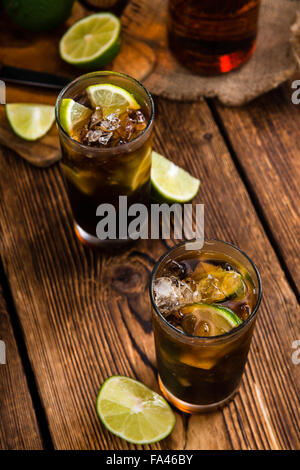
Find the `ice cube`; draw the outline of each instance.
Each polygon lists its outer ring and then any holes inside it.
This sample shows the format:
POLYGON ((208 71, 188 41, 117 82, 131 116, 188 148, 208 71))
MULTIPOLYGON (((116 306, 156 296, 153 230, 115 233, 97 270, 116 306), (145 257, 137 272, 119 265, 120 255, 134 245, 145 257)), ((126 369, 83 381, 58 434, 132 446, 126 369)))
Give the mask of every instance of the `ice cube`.
POLYGON ((135 123, 145 123, 146 121, 145 117, 141 111, 139 110, 130 110, 129 108, 128 113, 128 115, 131 120, 135 123))
POLYGON ((131 137, 134 129, 134 124, 130 119, 127 113, 123 113, 120 117, 120 125, 118 129, 118 133, 121 137, 122 139, 126 141, 130 140, 131 137))
POLYGON ((202 300, 204 302, 214 302, 219 301, 224 299, 224 294, 221 288, 221 284, 220 280, 215 277, 211 274, 208 274, 206 277, 197 282, 197 286, 196 291, 201 294, 202 300))
POLYGON ((100 136, 98 140, 100 144, 105 145, 107 145, 108 144, 110 140, 113 135, 113 132, 108 132, 110 133, 104 133, 100 136))
POLYGON ((191 271, 191 269, 189 265, 184 261, 177 262, 176 260, 169 260, 164 268, 164 273, 167 275, 172 275, 178 277, 179 279, 183 279, 187 277, 187 276, 191 271))
POLYGON ((91 107, 91 104, 88 96, 85 90, 84 91, 75 96, 75 98, 74 98, 77 103, 81 104, 86 107, 91 107))
POLYGON ((109 115, 99 123, 100 128, 105 131, 114 131, 120 127, 120 120, 117 116, 117 115, 113 113, 109 115))
POLYGON ((194 334, 195 334, 198 336, 210 336, 211 328, 208 322, 203 320, 198 322, 196 329, 194 334))
POLYGON ((76 134, 75 139, 89 146, 105 146, 112 147, 124 144, 136 138, 144 130, 147 125, 146 119, 141 111, 129 109, 121 114, 111 113, 105 117, 103 114, 103 109, 98 105, 93 111, 89 120, 76 134))
POLYGON ((162 277, 155 280, 153 284, 154 299, 158 308, 166 309, 171 311, 176 305, 177 301, 177 297, 175 289, 171 279, 166 277, 162 277))
POLYGON ((94 145, 101 144, 106 146, 110 140, 113 134, 113 132, 105 132, 100 129, 95 129, 93 130, 88 130, 84 135, 82 138, 83 143, 87 144, 88 145, 94 145))
POLYGON ((178 293, 180 305, 181 306, 192 303, 193 302, 194 294, 194 293, 190 285, 184 281, 180 280, 178 282, 178 293))
POLYGON ((171 276, 172 277, 161 277, 155 280, 153 285, 154 297, 157 306, 161 311, 166 312, 170 312, 192 302, 193 300, 193 292, 190 286, 186 282, 182 281, 175 277, 171 276))
POLYGON ((91 130, 87 131, 84 137, 84 142, 88 144, 92 144, 99 141, 99 138, 103 135, 103 131, 99 129, 95 129, 97 130, 91 130))
POLYGON ((90 121, 90 128, 92 128, 97 125, 100 124, 103 119, 103 113, 101 107, 97 106, 91 116, 90 121))

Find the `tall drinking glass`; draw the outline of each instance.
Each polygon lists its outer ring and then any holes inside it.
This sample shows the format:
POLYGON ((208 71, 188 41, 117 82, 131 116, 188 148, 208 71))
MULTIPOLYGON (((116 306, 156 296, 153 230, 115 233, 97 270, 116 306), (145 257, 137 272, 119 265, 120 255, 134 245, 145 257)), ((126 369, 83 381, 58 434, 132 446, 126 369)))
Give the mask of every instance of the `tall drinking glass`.
MULTIPOLYGON (((98 247, 115 246, 128 241, 128 236, 119 236, 119 227, 117 223, 116 239, 99 239, 96 232, 96 228, 99 218, 96 214, 98 206, 102 204, 110 204, 116 209, 116 220, 119 221, 119 196, 127 196, 127 205, 129 206, 135 203, 149 204, 152 139, 154 112, 154 105, 151 95, 141 83, 126 75, 119 73, 107 71, 91 73, 81 76, 73 81, 62 90, 58 97, 56 105, 56 117, 62 152, 62 165, 74 218, 75 231, 79 239, 86 244, 98 247), (85 91, 90 85, 107 84, 123 88, 132 95, 138 103, 147 123, 145 129, 133 140, 124 143, 120 142, 115 146, 106 146, 97 147, 82 143, 74 138, 66 132, 62 125, 60 117, 61 104, 64 99, 72 99, 89 106, 86 102, 85 91)), ((122 227, 122 232, 126 231, 128 227, 122 227)))
POLYGON ((157 263, 152 274, 150 289, 153 317, 153 326, 160 387, 165 397, 180 410, 190 413, 205 412, 213 410, 227 403, 235 394, 239 386, 246 362, 262 294, 261 280, 256 267, 249 257, 237 247, 225 242, 214 240, 206 240, 202 249, 194 249, 190 241, 169 250, 157 263), (190 250, 185 250, 188 243, 190 250))

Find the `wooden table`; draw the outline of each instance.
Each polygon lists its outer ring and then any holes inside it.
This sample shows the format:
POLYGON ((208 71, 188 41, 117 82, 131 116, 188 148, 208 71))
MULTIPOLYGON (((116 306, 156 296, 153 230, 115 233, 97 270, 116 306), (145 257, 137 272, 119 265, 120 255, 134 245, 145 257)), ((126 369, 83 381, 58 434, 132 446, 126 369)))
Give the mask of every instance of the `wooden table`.
MULTIPOLYGON (((31 166, 4 146, 0 149, 1 167, 0 189, 1 233, 0 339, 6 342, 7 365, 0 365, 0 448, 8 449, 132 449, 136 447, 106 432, 94 411, 97 392, 104 379, 113 374, 132 376, 158 391, 148 286, 150 274, 156 260, 174 242, 152 241, 139 242, 123 254, 109 256, 84 248, 74 236, 71 212, 59 164, 45 170, 31 166)), ((177 425, 171 436, 147 449, 300 449, 300 412, 299 401, 300 367, 292 362, 293 342, 300 339, 299 314, 300 261, 299 204, 300 152, 299 147, 300 107, 291 103, 291 85, 287 84, 242 108, 226 108, 211 100, 197 103, 178 103, 156 98, 155 148, 199 178, 202 184, 195 203, 205 203, 205 236, 233 242, 247 252, 257 264, 262 275, 264 295, 248 361, 240 390, 234 401, 221 411, 212 414, 188 416, 177 412, 177 425)), ((8 88, 8 101, 26 98, 30 91, 8 88)), ((54 102, 55 95, 38 95, 39 102, 54 102)))

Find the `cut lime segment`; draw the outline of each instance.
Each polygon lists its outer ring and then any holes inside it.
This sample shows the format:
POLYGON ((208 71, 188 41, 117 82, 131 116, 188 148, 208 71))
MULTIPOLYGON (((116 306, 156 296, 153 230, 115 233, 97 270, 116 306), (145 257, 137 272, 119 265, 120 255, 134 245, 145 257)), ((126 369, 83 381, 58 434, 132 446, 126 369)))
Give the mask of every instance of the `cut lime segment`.
POLYGON ((180 309, 180 310, 184 317, 182 321, 182 325, 186 333, 195 335, 196 336, 216 336, 224 334, 236 327, 242 323, 240 319, 231 309, 212 304, 205 304, 195 303, 184 307, 180 309))
POLYGON ((54 106, 46 105, 23 103, 11 103, 6 105, 6 114, 9 122, 14 132, 20 137, 26 140, 32 141, 40 138, 48 132, 52 126, 55 118, 55 113, 54 106))
POLYGON ((59 50, 61 58, 73 65, 84 68, 95 69, 104 66, 113 60, 115 56, 119 53, 121 45, 121 27, 120 20, 114 15, 110 13, 98 13, 86 17, 73 24, 62 38, 59 45, 59 50))
POLYGON ((78 103, 71 99, 63 99, 61 104, 60 109, 59 115, 61 124, 65 131, 70 134, 74 133, 75 128, 80 124, 82 124, 87 121, 91 114, 92 114, 92 110, 78 103))
POLYGON ((154 198, 160 200, 164 200, 168 202, 177 202, 182 203, 187 202, 194 198, 197 194, 200 186, 200 181, 189 174, 189 173, 177 166, 166 158, 154 151, 152 153, 152 163, 151 178, 154 198))
POLYGON ((140 106, 131 93, 124 89, 118 86, 110 84, 98 84, 87 87, 86 91, 93 107, 100 106, 102 109, 105 116, 111 113, 115 113, 119 114, 123 112, 128 108, 138 110, 140 106))
POLYGON ((97 399, 96 406, 99 417, 107 429, 118 436, 134 444, 149 444, 161 440, 170 434, 175 424, 175 416, 167 402, 159 395, 141 383, 131 378, 120 376, 112 376, 105 381, 100 389, 97 399))

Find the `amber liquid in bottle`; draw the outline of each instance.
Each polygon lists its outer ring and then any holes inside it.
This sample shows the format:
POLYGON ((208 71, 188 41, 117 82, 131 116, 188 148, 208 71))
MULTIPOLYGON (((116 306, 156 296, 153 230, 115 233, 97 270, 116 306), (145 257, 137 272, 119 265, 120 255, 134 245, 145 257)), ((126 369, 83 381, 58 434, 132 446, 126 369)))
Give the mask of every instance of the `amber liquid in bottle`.
POLYGON ((101 12, 108 11, 113 13, 119 16, 121 15, 128 2, 128 0, 80 0, 80 4, 81 3, 88 9, 94 11, 101 12))
POLYGON ((260 0, 169 0, 169 17, 168 21, 169 41, 170 48, 178 60, 184 65, 195 72, 205 75, 215 75, 228 72, 240 66, 250 58, 255 49, 260 0))

